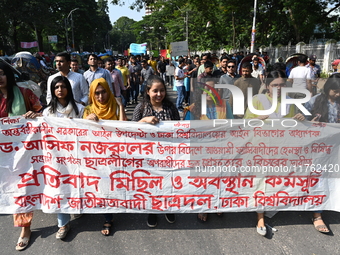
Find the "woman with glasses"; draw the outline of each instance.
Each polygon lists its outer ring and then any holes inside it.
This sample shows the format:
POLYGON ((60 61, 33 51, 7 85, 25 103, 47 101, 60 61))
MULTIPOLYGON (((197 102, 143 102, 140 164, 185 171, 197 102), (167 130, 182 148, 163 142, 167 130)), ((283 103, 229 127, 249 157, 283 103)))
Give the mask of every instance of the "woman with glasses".
MULTIPOLYGON (((183 120, 204 120, 227 119, 234 119, 229 103, 224 101, 220 99, 219 91, 215 88, 215 84, 216 80, 213 78, 207 78, 203 79, 199 89, 198 87, 193 93, 198 94, 194 96, 197 100, 192 104, 184 109, 183 120), (201 111, 202 106, 201 97, 202 93, 206 95, 206 114, 202 114, 201 111)), ((200 213, 196 216, 198 216, 198 221, 202 223, 206 222, 208 219, 208 213, 200 213)), ((222 216, 222 213, 217 212, 217 216, 222 216)))
MULTIPOLYGON (((285 73, 280 70, 277 71, 273 71, 268 74, 265 82, 267 90, 266 94, 258 94, 254 96, 252 102, 255 109, 260 110, 267 110, 271 108, 273 100, 274 92, 274 88, 278 89, 277 90, 277 95, 278 101, 276 109, 272 114, 268 115, 257 115, 251 112, 248 108, 244 117, 246 119, 258 119, 262 120, 269 119, 292 118, 302 121, 306 118, 301 113, 295 114, 296 110, 294 106, 290 105, 287 105, 287 114, 283 115, 281 112, 281 88, 286 86, 286 77, 285 73)), ((264 211, 257 211, 257 224, 256 228, 259 235, 265 236, 267 232, 265 224, 264 215, 264 211)))
POLYGON ((277 90, 277 94, 278 102, 275 112, 270 115, 257 115, 251 112, 248 108, 244 117, 246 119, 258 119, 263 120, 267 119, 288 118, 292 118, 300 120, 304 120, 306 118, 301 114, 295 114, 296 110, 294 106, 290 105, 287 105, 287 114, 282 116, 281 111, 281 88, 286 86, 286 81, 287 77, 286 77, 285 73, 280 70, 276 70, 271 72, 267 75, 265 83, 266 85, 266 89, 265 94, 258 94, 253 97, 252 102, 254 108, 258 110, 267 110, 271 108, 274 94, 274 88, 278 89, 277 90))

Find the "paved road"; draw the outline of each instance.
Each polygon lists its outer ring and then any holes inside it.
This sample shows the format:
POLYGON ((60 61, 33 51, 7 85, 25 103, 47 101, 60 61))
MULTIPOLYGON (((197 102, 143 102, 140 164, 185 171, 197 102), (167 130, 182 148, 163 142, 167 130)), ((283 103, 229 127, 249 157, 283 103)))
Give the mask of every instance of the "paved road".
MULTIPOLYGON (((246 213, 228 213, 219 218, 216 214, 211 214, 207 222, 203 224, 196 220, 196 214, 183 214, 177 215, 177 221, 173 224, 169 224, 161 214, 159 218, 159 225, 154 229, 149 229, 146 224, 146 214, 118 214, 114 216, 114 229, 112 235, 107 237, 100 235, 100 229, 105 217, 98 215, 85 215, 78 219, 71 221, 71 230, 64 241, 56 240, 55 235, 57 228, 56 215, 43 213, 37 210, 33 219, 31 242, 29 246, 22 254, 127 254, 149 255, 158 254, 258 254, 340 254, 339 242, 340 232, 340 223, 339 212, 324 212, 324 218, 332 230, 332 235, 324 235, 314 230, 310 218, 311 212, 281 212, 266 222, 278 229, 273 235, 269 234, 265 237, 258 236, 255 229, 256 214, 252 212, 246 213)), ((19 228, 14 228, 11 215, 0 215, 0 254, 4 255, 17 253, 15 249, 15 244, 20 232, 19 228)))
MULTIPOLYGON (((154 229, 147 228, 145 214, 118 214, 114 216, 114 225, 113 232, 108 238, 101 235, 100 230, 105 218, 100 215, 85 215, 78 219, 71 221, 71 230, 64 241, 56 240, 55 235, 57 228, 56 215, 43 213, 38 210, 33 217, 31 243, 27 249, 21 252, 21 254, 112 254, 136 254, 141 255, 176 254, 257 254, 261 255, 270 254, 340 254, 340 214, 336 212, 324 212, 324 219, 332 231, 331 235, 326 235, 316 232, 311 222, 311 212, 280 212, 271 219, 267 219, 268 223, 278 229, 278 232, 268 233, 267 237, 260 237, 255 230, 256 216, 255 212, 243 213, 227 213, 220 217, 215 214, 211 214, 207 222, 203 224, 197 221, 197 214, 183 214, 177 215, 177 221, 173 224, 167 223, 164 217, 160 214, 158 226, 154 229)), ((16 254, 15 245, 20 233, 20 228, 13 228, 12 215, 0 215, 0 255, 16 254)), ((129 106, 128 115, 131 116, 133 107, 129 106)), ((171 93, 173 98, 175 93, 171 93)))

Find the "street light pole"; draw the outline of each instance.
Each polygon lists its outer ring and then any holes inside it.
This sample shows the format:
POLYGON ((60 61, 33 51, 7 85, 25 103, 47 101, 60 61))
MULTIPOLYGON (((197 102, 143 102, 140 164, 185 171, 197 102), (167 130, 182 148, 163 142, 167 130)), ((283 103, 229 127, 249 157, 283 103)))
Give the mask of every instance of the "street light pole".
POLYGON ((185 20, 186 28, 186 41, 188 41, 188 31, 189 33, 188 28, 188 11, 186 11, 186 16, 185 20))
POLYGON ((256 12, 257 0, 254 0, 254 12, 253 23, 251 37, 251 46, 250 53, 253 53, 254 51, 255 43, 256 27, 256 12))
POLYGON ((75 11, 79 9, 80 8, 76 8, 72 10, 71 10, 67 17, 67 20, 71 14, 71 18, 72 34, 72 47, 73 51, 75 49, 74 38, 74 29, 73 18, 72 14, 74 10, 75 11))
POLYGON ((68 43, 68 38, 67 23, 67 18, 65 18, 65 25, 66 39, 66 43, 67 43, 66 48, 68 51, 69 41, 68 43))

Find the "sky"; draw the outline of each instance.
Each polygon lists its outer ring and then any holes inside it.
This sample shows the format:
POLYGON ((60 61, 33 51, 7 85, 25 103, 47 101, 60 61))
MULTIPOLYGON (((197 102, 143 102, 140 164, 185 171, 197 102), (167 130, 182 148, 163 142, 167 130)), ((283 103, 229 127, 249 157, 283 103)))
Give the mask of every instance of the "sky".
POLYGON ((120 17, 125 16, 136 21, 140 21, 145 14, 145 10, 144 7, 139 13, 138 11, 129 9, 129 5, 128 2, 130 1, 126 1, 126 4, 123 6, 122 7, 118 5, 109 4, 109 15, 112 25, 113 25, 115 21, 119 19, 120 17))

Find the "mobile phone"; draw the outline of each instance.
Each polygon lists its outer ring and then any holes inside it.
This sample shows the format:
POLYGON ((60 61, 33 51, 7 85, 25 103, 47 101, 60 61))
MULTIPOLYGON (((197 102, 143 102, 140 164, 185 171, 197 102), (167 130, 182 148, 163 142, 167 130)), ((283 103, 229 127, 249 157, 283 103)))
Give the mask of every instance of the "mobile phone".
POLYGON ((316 113, 315 118, 316 116, 315 121, 319 121, 320 117, 321 119, 321 114, 317 114, 316 113))

